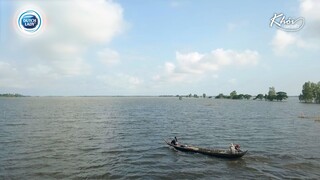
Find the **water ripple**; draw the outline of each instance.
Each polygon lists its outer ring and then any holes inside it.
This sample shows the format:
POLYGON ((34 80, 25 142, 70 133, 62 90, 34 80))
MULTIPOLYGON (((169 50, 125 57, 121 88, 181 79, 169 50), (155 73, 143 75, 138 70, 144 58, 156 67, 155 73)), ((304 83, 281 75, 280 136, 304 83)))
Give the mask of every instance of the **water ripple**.
POLYGON ((308 114, 315 114, 319 111, 318 106, 307 106, 294 100, 283 103, 275 103, 255 101, 241 101, 206 99, 184 99, 180 101, 175 98, 121 98, 99 97, 57 97, 53 98, 29 98, 13 100, 9 99, 0 99, 0 138, 0 179, 230 179, 234 178, 243 179, 318 179, 320 166, 318 150, 320 146, 318 135, 319 129, 318 122, 302 120, 295 116, 296 112, 304 112, 308 114), (180 142, 204 147, 227 148, 230 143, 240 143, 242 148, 249 151, 247 155, 237 160, 228 160, 216 158, 195 153, 188 153, 177 151, 167 146, 162 139, 178 137, 180 142))

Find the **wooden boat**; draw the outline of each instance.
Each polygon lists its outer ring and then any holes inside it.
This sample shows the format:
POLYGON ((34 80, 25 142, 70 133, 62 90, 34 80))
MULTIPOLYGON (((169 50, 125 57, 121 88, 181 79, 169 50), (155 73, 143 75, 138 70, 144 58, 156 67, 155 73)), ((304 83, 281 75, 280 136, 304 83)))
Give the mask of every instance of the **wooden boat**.
POLYGON ((179 144, 175 145, 165 140, 166 143, 170 146, 178 150, 186 152, 191 152, 203 154, 216 157, 225 158, 231 158, 229 159, 235 158, 239 158, 243 156, 248 152, 239 150, 234 153, 234 154, 230 152, 230 150, 212 149, 203 148, 187 145, 179 144))

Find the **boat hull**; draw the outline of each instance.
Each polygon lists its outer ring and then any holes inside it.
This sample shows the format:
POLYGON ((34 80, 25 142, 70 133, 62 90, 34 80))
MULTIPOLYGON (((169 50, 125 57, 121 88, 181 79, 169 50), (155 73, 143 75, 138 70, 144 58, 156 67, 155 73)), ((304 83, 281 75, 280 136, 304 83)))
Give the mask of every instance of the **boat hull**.
POLYGON ((230 159, 239 158, 243 156, 248 152, 246 151, 241 151, 237 152, 234 154, 230 153, 228 150, 210 149, 196 147, 183 145, 175 145, 170 143, 166 141, 165 141, 168 145, 176 149, 177 150, 181 151, 188 152, 198 153, 211 156, 222 158, 228 158, 230 159))

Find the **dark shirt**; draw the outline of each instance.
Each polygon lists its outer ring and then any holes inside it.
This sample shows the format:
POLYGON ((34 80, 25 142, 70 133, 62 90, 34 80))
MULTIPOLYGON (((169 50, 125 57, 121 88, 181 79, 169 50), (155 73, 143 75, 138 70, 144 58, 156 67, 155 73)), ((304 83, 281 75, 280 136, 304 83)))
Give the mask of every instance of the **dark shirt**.
POLYGON ((171 142, 171 144, 176 145, 176 140, 174 138, 171 142))

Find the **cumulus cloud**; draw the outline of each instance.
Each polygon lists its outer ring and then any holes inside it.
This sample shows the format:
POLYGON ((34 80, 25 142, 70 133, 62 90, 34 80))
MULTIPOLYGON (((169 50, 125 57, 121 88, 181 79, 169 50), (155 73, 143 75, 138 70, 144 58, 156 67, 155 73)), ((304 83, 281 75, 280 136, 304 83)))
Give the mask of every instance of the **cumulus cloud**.
POLYGON ((320 2, 316 0, 301 0, 300 3, 300 14, 305 17, 308 18, 308 21, 320 21, 320 14, 319 10, 320 6, 320 2))
POLYGON ((319 12, 320 6, 320 1, 314 0, 301 0, 300 7, 300 15, 306 19, 306 24, 302 32, 302 38, 306 39, 307 43, 311 44, 310 46, 312 47, 317 46, 318 49, 320 45, 319 38, 320 40, 320 30, 319 32, 320 26, 320 10, 319 12), (318 41, 313 41, 316 40, 318 41))
POLYGON ((27 2, 21 1, 13 1, 15 9, 34 9, 42 13, 45 31, 38 37, 39 39, 62 40, 65 42, 81 44, 87 45, 92 43, 101 42, 101 43, 110 42, 115 36, 123 31, 125 24, 123 17, 123 11, 120 5, 112 1, 98 0, 87 1, 83 0, 55 1, 46 1, 35 0, 27 2))
MULTIPOLYGON (((125 22, 123 18, 123 10, 121 6, 113 1, 97 0, 88 1, 82 0, 58 1, 45 1, 35 0, 26 2, 17 0, 8 2, 13 6, 12 10, 34 9, 42 14, 43 24, 43 31, 36 36, 31 37, 27 37, 17 30, 12 29, 7 29, 6 43, 1 45, 1 52, 5 55, 0 57, 0 61, 6 62, 12 66, 14 61, 21 65, 15 67, 22 78, 26 77, 31 78, 41 78, 54 77, 54 79, 61 77, 73 77, 90 75, 92 71, 91 63, 88 54, 95 54, 91 51, 96 51, 102 59, 108 57, 108 61, 115 61, 119 55, 116 51, 99 49, 100 46, 104 46, 108 43, 125 29, 125 22), (12 57, 13 61, 9 62, 1 57, 12 57)), ((8 16, 13 18, 13 23, 18 12, 12 12, 8 11, 8 16)), ((1 75, 1 80, 7 75, 1 75)), ((16 80, 14 83, 20 83, 16 80)), ((5 27, 12 28, 12 26, 5 27)))
POLYGON ((290 46, 295 44, 297 40, 297 36, 296 38, 292 33, 288 33, 281 30, 277 30, 276 34, 272 41, 273 49, 277 54, 280 54, 285 51, 284 50, 290 46))
POLYGON ((114 50, 107 48, 106 49, 102 49, 104 50, 98 52, 97 54, 101 63, 105 64, 107 66, 111 65, 116 64, 120 61, 120 56, 118 52, 114 50))
POLYGON ((306 22, 304 27, 300 31, 299 33, 295 32, 286 32, 282 30, 277 30, 275 35, 271 43, 274 52, 278 55, 285 55, 292 54, 287 52, 293 52, 297 49, 301 49, 316 50, 320 48, 320 40, 319 42, 320 34, 320 10, 319 12, 320 5, 320 1, 310 0, 300 0, 300 16, 304 18, 306 22))
MULTIPOLYGON (((170 62, 165 63, 163 67, 163 73, 159 75, 154 76, 154 80, 158 81, 181 82, 185 82, 192 79, 197 78, 201 78, 202 75, 209 73, 213 73, 225 67, 232 66, 253 66, 258 63, 259 53, 255 51, 250 50, 246 50, 241 52, 232 50, 216 49, 211 52, 203 54, 196 52, 184 53, 176 52, 176 63, 170 62)), ((219 77, 215 73, 214 78, 219 77)))

